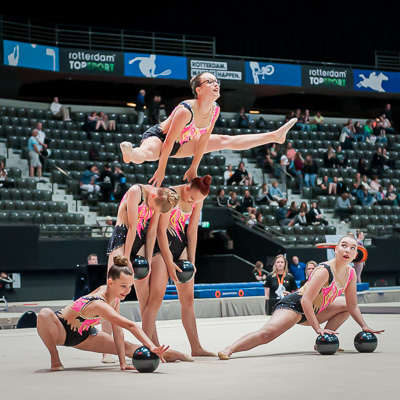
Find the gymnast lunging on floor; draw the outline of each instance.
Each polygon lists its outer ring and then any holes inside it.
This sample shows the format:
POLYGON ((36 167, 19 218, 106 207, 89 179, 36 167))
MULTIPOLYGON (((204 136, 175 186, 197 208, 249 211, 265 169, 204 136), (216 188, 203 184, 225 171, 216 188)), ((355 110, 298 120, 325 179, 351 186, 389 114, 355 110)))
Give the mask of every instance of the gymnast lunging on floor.
POLYGON ((357 281, 354 268, 349 265, 357 256, 357 242, 353 234, 347 234, 341 238, 335 248, 335 257, 331 260, 319 264, 314 270, 305 285, 297 291, 286 296, 278 302, 272 315, 266 324, 257 331, 248 334, 224 349, 218 353, 220 359, 227 360, 235 353, 249 350, 260 345, 268 343, 277 338, 296 324, 311 326, 317 334, 337 334, 337 329, 351 316, 361 327, 363 331, 378 334, 385 331, 371 329, 365 322, 357 303, 357 281), (323 329, 320 324, 327 322, 323 329), (341 296, 344 292, 345 296, 341 296))
POLYGON ((80 350, 118 355, 121 370, 134 369, 134 367, 126 364, 126 357, 131 358, 135 350, 141 346, 124 340, 123 328, 128 330, 144 345, 160 357, 161 361, 165 362, 163 355, 169 348, 164 346, 155 346, 139 326, 132 321, 120 315, 120 302, 130 293, 134 280, 132 270, 128 265, 128 259, 121 256, 115 256, 113 265, 109 268, 106 285, 101 286, 89 294, 81 297, 59 311, 54 312, 49 308, 40 309, 37 320, 37 330, 39 335, 50 353, 52 371, 60 371, 64 369, 56 346, 64 346, 73 347, 80 350), (93 326, 101 323, 103 318, 112 324, 113 336, 98 330, 93 326))
POLYGON ((132 143, 124 141, 120 145, 124 162, 129 163, 140 164, 146 161, 158 161, 158 167, 149 183, 159 187, 164 180, 168 157, 182 158, 187 157, 193 157, 191 165, 184 175, 183 180, 191 181, 197 174, 198 167, 204 154, 226 149, 240 151, 275 142, 281 144, 285 142, 287 133, 296 122, 298 118, 293 118, 277 130, 270 132, 235 135, 229 135, 211 134, 220 113, 220 108, 216 101, 220 96, 220 82, 213 74, 206 72, 193 77, 189 82, 195 99, 184 100, 176 106, 166 120, 149 128, 143 135, 140 146, 133 147, 132 143))
MULTIPOLYGON (((146 185, 136 184, 131 186, 124 196, 119 205, 116 224, 108 245, 107 252, 109 257, 108 266, 110 268, 113 260, 116 255, 122 255, 131 260, 136 256, 142 256, 148 261, 149 267, 149 272, 146 277, 134 280, 134 286, 139 303, 141 314, 147 302, 149 295, 149 280, 151 273, 151 264, 154 245, 156 240, 158 221, 160 215, 169 211, 178 204, 179 198, 178 194, 174 190, 167 188, 156 188, 150 185, 146 185)), ((163 355, 166 361, 186 360, 190 357, 180 352, 170 349, 163 355)), ((104 332, 111 334, 112 330, 111 325, 108 321, 104 321, 102 328, 104 332)), ((115 362, 111 355, 103 354, 103 363, 115 362)), ((129 260, 129 266, 132 268, 131 262, 129 260)))
POLYGON ((199 338, 194 307, 194 278, 185 283, 179 283, 177 275, 178 268, 176 261, 182 259, 187 260, 195 266, 196 262, 195 257, 197 242, 198 225, 204 200, 210 191, 211 176, 208 175, 202 178, 196 177, 190 183, 171 187, 179 195, 179 203, 169 212, 159 216, 157 240, 155 247, 149 284, 149 299, 143 313, 142 326, 144 331, 157 343, 159 342, 156 327, 156 318, 164 297, 169 277, 174 281, 178 294, 181 310, 182 322, 190 344, 192 356, 216 356, 216 354, 203 348, 199 338))

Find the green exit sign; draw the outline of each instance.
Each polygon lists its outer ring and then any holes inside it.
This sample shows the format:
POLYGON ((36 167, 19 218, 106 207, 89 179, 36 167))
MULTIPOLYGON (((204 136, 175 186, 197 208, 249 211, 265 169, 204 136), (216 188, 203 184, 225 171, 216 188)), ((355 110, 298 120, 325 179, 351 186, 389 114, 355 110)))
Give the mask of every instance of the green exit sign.
POLYGON ((203 221, 201 225, 202 228, 208 228, 210 227, 210 223, 207 221, 203 221))

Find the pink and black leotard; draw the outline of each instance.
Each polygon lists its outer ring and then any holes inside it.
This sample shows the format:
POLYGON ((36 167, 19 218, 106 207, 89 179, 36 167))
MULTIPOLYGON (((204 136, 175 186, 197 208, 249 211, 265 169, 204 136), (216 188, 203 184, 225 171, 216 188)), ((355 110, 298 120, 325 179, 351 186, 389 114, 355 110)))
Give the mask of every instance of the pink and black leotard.
MULTIPOLYGON (((196 127, 194 120, 194 113, 192 105, 187 101, 183 101, 172 111, 171 115, 173 115, 178 107, 182 106, 188 109, 191 113, 191 119, 181 132, 179 136, 176 140, 172 150, 170 156, 174 156, 182 145, 187 142, 198 136, 205 134, 209 128, 215 121, 218 115, 219 109, 219 105, 215 102, 213 106, 212 116, 209 124, 207 127, 201 128, 196 127)), ((162 128, 161 124, 156 124, 143 133, 141 143, 145 140, 150 137, 157 137, 163 142, 165 141, 166 135, 162 128)))
MULTIPOLYGON (((140 249, 145 244, 146 236, 146 225, 154 213, 154 211, 147 206, 144 195, 142 186, 138 185, 141 190, 141 201, 138 206, 138 219, 135 239, 132 246, 131 255, 136 255, 140 249)), ((128 230, 128 226, 124 222, 120 223, 118 220, 108 244, 107 255, 108 255, 114 250, 125 245, 128 230)), ((128 221, 127 213, 128 213, 126 198, 126 193, 120 202, 120 211, 122 207, 122 215, 121 219, 124 221, 128 221)))
MULTIPOLYGON (((98 332, 94 326, 100 324, 102 320, 101 316, 86 317, 82 316, 82 311, 90 304, 94 301, 105 301, 104 297, 92 295, 86 295, 88 296, 83 296, 76 300, 71 304, 60 310, 54 312, 62 324, 66 332, 66 338, 64 344, 64 346, 72 347, 77 345, 87 339, 91 335, 95 336, 98 332)), ((117 305, 119 300, 117 297, 115 300, 114 309, 117 305)))
MULTIPOLYGON (((186 231, 187 229, 187 223, 195 207, 195 202, 190 212, 188 213, 183 212, 179 205, 175 206, 171 211, 168 228, 166 233, 167 235, 170 250, 174 261, 177 261, 188 244, 187 241, 186 231)), ((156 254, 160 252, 160 250, 157 242, 156 242, 153 254, 156 254)))
MULTIPOLYGON (((322 311, 327 307, 339 296, 343 294, 351 281, 354 278, 355 272, 354 268, 348 266, 347 277, 345 285, 341 288, 335 278, 331 268, 328 264, 322 263, 316 268, 325 268, 328 272, 329 276, 328 280, 315 299, 314 298, 313 305, 314 313, 317 314, 322 311)), ((312 278, 312 274, 306 283, 297 291, 286 296, 277 303, 274 309, 275 312, 278 309, 289 309, 297 313, 302 315, 302 319, 298 322, 299 324, 303 323, 307 320, 304 313, 301 303, 301 299, 306 289, 308 283, 312 278)))

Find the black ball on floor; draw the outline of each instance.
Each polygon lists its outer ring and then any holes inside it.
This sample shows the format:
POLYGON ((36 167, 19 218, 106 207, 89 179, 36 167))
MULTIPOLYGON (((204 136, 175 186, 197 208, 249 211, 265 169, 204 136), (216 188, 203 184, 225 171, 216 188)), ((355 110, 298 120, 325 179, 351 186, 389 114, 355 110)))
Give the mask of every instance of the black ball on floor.
POLYGON ((134 278, 135 280, 139 280, 143 279, 148 275, 149 271, 149 266, 148 261, 144 257, 139 255, 135 255, 135 256, 131 258, 131 261, 134 272, 134 278))
POLYGON ((181 272, 177 271, 177 275, 179 283, 184 283, 188 282, 193 278, 194 274, 194 268, 193 264, 186 260, 177 260, 176 265, 183 271, 181 272))
POLYGON ((355 336, 354 341, 354 345, 357 351, 360 352, 372 352, 377 348, 378 342, 377 338, 375 334, 362 331, 355 336))
POLYGON ((322 355, 332 355, 336 353, 339 348, 339 341, 336 335, 332 334, 325 334, 323 335, 319 335, 316 340, 315 344, 316 346, 316 350, 322 355))
POLYGON ((145 373, 150 373, 155 371, 159 365, 160 359, 156 354, 151 352, 146 346, 140 346, 134 353, 132 357, 132 363, 138 372, 145 373))

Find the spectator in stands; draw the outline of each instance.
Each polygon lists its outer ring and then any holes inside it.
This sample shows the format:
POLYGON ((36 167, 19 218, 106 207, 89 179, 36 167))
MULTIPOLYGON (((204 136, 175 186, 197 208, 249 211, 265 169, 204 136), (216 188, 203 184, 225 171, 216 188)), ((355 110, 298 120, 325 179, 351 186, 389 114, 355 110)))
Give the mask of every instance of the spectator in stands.
POLYGON ((114 167, 114 181, 115 183, 113 196, 115 201, 120 202, 127 191, 129 189, 127 183, 126 177, 124 173, 121 168, 121 164, 115 164, 114 167))
POLYGON ((383 168, 385 172, 388 169, 395 169, 395 160, 391 159, 386 147, 383 147, 382 150, 382 156, 384 160, 383 164, 383 168))
POLYGON ((275 148, 272 149, 272 145, 269 149, 267 146, 263 146, 264 150, 265 148, 265 153, 260 155, 259 158, 259 163, 263 173, 273 173, 274 171, 274 159, 272 155, 272 150, 273 152, 275 148))
POLYGON ((136 104, 135 109, 137 113, 137 123, 138 125, 142 125, 144 120, 144 117, 146 106, 145 98, 146 92, 144 89, 141 89, 138 94, 136 98, 136 104))
POLYGON ((295 217, 299 212, 299 207, 298 209, 297 203, 296 201, 292 201, 285 215, 285 218, 289 221, 295 217))
POLYGON ((292 226, 299 225, 306 226, 310 224, 310 223, 307 217, 307 213, 303 210, 300 210, 298 214, 288 223, 288 226, 292 226))
POLYGON ((365 139, 366 142, 371 142, 371 136, 373 136, 374 135, 373 130, 373 121, 370 119, 368 119, 365 124, 363 128, 363 132, 365 139))
POLYGON ((98 258, 97 254, 93 253, 92 253, 87 256, 87 264, 92 265, 97 265, 98 263, 98 258))
POLYGON ((279 168, 280 168, 279 173, 279 177, 280 175, 283 190, 286 191, 287 183, 287 176, 288 172, 287 170, 290 165, 290 162, 287 157, 287 148, 284 148, 282 152, 280 159, 280 163, 279 168))
POLYGON ((384 174, 385 159, 383 155, 382 154, 382 149, 381 147, 377 147, 376 151, 373 155, 371 162, 370 168, 371 170, 371 174, 374 174, 380 177, 384 174))
POLYGON ((362 177, 363 175, 367 176, 371 173, 370 172, 367 166, 366 162, 364 158, 360 158, 357 164, 357 170, 361 175, 362 177))
POLYGON ((295 281, 300 281, 305 278, 305 273, 306 265, 305 263, 300 261, 298 256, 293 256, 292 258, 292 262, 289 266, 289 271, 292 275, 294 277, 295 281))
POLYGON ((365 136, 363 132, 363 128, 361 126, 359 121, 356 121, 354 124, 354 138, 356 142, 364 142, 365 140, 365 136))
POLYGON ((116 121, 109 118, 109 116, 102 111, 100 111, 99 114, 99 120, 103 121, 105 126, 105 130, 111 131, 115 131, 116 129, 116 121))
POLYGON ((334 211, 335 209, 335 214, 339 216, 341 224, 342 223, 346 223, 346 221, 349 221, 350 215, 354 213, 354 208, 351 204, 349 198, 349 194, 347 193, 342 193, 342 195, 338 197, 336 201, 334 211))
POLYGON ((394 186, 393 184, 389 184, 386 191, 386 196, 388 199, 393 201, 393 205, 398 205, 399 203, 399 197, 394 188, 394 186))
POLYGON ((303 123, 307 125, 310 128, 305 130, 313 131, 316 131, 317 129, 317 125, 311 121, 310 114, 308 109, 305 109, 304 114, 302 118, 303 119, 303 123))
POLYGON ((160 109, 165 108, 165 104, 162 104, 162 99, 160 95, 155 95, 149 105, 148 110, 149 119, 149 123, 154 125, 160 123, 160 109))
POLYGON ((336 189, 336 185, 333 181, 331 177, 330 179, 327 175, 324 175, 322 179, 322 181, 320 185, 320 193, 323 195, 335 195, 337 194, 336 189))
POLYGON ((228 201, 229 199, 227 195, 226 197, 225 190, 222 188, 220 188, 217 193, 216 198, 217 207, 218 206, 223 207, 227 207, 228 205, 228 201))
POLYGON ((343 149, 354 149, 353 142, 355 142, 354 134, 355 134, 354 126, 352 122, 352 120, 348 120, 346 124, 343 125, 339 138, 339 142, 343 149))
POLYGON ((247 212, 250 214, 254 214, 254 216, 257 212, 257 208, 255 204, 254 198, 251 195, 249 190, 245 190, 240 203, 241 209, 245 211, 242 212, 247 212))
POLYGON ((59 103, 59 101, 58 97, 54 97, 53 101, 50 106, 50 110, 55 118, 61 119, 64 121, 71 121, 70 116, 70 112, 69 108, 59 103))
POLYGON ((96 111, 92 111, 88 117, 87 118, 87 122, 86 124, 88 131, 97 131, 101 128, 105 131, 107 130, 106 127, 105 121, 98 116, 96 111))
POLYGON ((305 158, 304 165, 303 174, 304 172, 304 183, 306 187, 309 187, 314 188, 318 171, 318 168, 316 163, 315 163, 311 154, 307 154, 305 158))
POLYGON ((273 264, 272 272, 268 274, 264 285, 265 291, 265 296, 266 300, 273 299, 278 299, 282 298, 292 292, 298 289, 293 275, 289 273, 288 267, 288 263, 284 255, 280 254, 275 257, 273 264))
POLYGON ((287 198, 286 197, 279 188, 277 180, 273 180, 271 184, 272 186, 269 191, 270 193, 270 194, 274 200, 279 202, 279 200, 283 199, 287 198))
POLYGON ((296 150, 293 147, 293 143, 289 141, 286 145, 286 156, 290 164, 294 159, 296 154, 296 150))
POLYGON ((375 197, 374 197, 369 193, 367 189, 366 189, 361 185, 360 185, 356 193, 357 204, 363 206, 370 206, 374 204, 377 201, 375 197))
POLYGON ((244 185, 249 186, 253 184, 252 174, 248 172, 245 168, 245 166, 244 162, 240 162, 237 169, 235 170, 233 175, 228 179, 227 184, 228 185, 233 185, 235 184, 240 185, 244 185))
POLYGON ((324 167, 327 168, 334 168, 336 161, 336 155, 332 146, 329 146, 323 157, 324 161, 324 167))
POLYGON ((356 173, 351 185, 351 194, 354 195, 355 195, 358 188, 362 183, 361 177, 361 173, 359 172, 356 173))
POLYGON ((8 180, 8 173, 5 167, 4 161, 1 160, 0 163, 0 188, 14 188, 14 182, 8 180))
POLYGON ((373 190, 372 190, 369 184, 368 179, 366 175, 362 175, 361 178, 361 185, 366 189, 372 194, 374 194, 377 192, 373 190))
POLYGON ((111 167, 109 163, 105 163, 103 167, 103 171, 101 172, 99 177, 97 181, 97 183, 100 187, 100 191, 102 198, 101 200, 104 202, 111 202, 111 197, 114 191, 115 183, 114 176, 112 172, 111 167))
POLYGON ((84 191, 86 191, 90 193, 99 193, 100 191, 100 186, 97 184, 98 172, 96 165, 91 165, 82 173, 80 181, 80 189, 84 191))
POLYGON ((259 204, 269 204, 273 201, 274 201, 272 197, 269 192, 269 189, 267 183, 264 182, 261 187, 258 191, 256 198, 256 202, 259 204))
POLYGON ((311 206, 310 210, 308 214, 309 217, 309 221, 314 225, 320 225, 318 224, 328 225, 328 222, 323 216, 317 202, 313 201, 311 204, 311 206))
POLYGON ((375 196, 375 198, 377 202, 378 205, 394 205, 394 201, 389 199, 386 192, 382 186, 380 186, 378 191, 375 196))
POLYGON ((253 274, 256 281, 261 282, 265 282, 268 273, 269 272, 264 269, 264 265, 261 261, 257 261, 255 264, 253 271, 253 274))
POLYGON ((252 126, 253 121, 252 121, 251 117, 246 114, 244 106, 243 108, 242 106, 239 112, 236 116, 235 119, 236 119, 238 124, 237 127, 239 128, 248 129, 246 128, 251 128, 252 126))
POLYGON ((304 165, 304 160, 300 151, 297 151, 293 161, 294 169, 297 183, 300 194, 302 195, 303 191, 304 179, 303 173, 304 165))
POLYGON ((28 141, 28 149, 30 170, 29 174, 31 178, 35 176, 35 168, 36 170, 36 176, 40 178, 42 177, 42 165, 39 158, 42 147, 39 143, 37 139, 38 132, 37 129, 33 129, 30 137, 28 141))
POLYGON ((257 222, 256 215, 252 213, 249 213, 246 223, 247 226, 252 227, 257 225, 257 222))
POLYGON ((382 129, 385 131, 385 134, 392 134, 396 133, 390 121, 386 116, 385 114, 381 114, 379 118, 380 118, 381 124, 382 129))
POLYGON ((242 212, 240 205, 240 204, 237 198, 237 194, 235 191, 231 191, 228 200, 228 207, 234 209, 239 212, 242 212))
POLYGON ((373 175, 371 180, 369 184, 369 189, 367 189, 370 194, 374 195, 378 192, 381 185, 378 175, 373 175))
POLYGON ((343 178, 339 178, 336 176, 335 175, 332 179, 332 183, 336 186, 336 194, 340 195, 345 192, 348 192, 348 189, 346 184, 343 178))
POLYGON ((387 142, 386 131, 383 125, 383 120, 382 122, 381 118, 377 118, 372 122, 373 130, 373 136, 370 137, 371 142, 376 143, 381 143, 385 146, 387 142))
POLYGON ((234 174, 232 163, 227 166, 227 170, 224 173, 223 178, 224 176, 224 184, 227 185, 229 180, 234 174))
POLYGON ((288 210, 286 209, 287 199, 282 199, 278 201, 278 209, 276 218, 279 225, 282 226, 287 226, 291 220, 291 219, 286 217, 287 212, 288 210))
POLYGON ((300 109, 296 109, 294 115, 298 120, 294 126, 293 128, 294 130, 307 131, 310 129, 310 126, 304 122, 303 116, 301 115, 301 111, 300 109))
POLYGON ((258 211, 257 210, 256 219, 256 226, 260 228, 261 229, 265 229, 264 218, 262 213, 258 211))
POLYGON ((344 152, 341 145, 338 145, 337 149, 336 150, 335 163, 335 167, 338 168, 342 168, 347 166, 348 161, 344 152))
POLYGON ((312 260, 307 262, 305 272, 305 279, 300 281, 300 282, 299 286, 301 287, 306 283, 313 271, 316 267, 318 265, 314 260, 313 262, 312 260))
POLYGON ((323 130, 324 118, 321 114, 321 112, 319 111, 317 111, 313 119, 313 124, 315 124, 317 128, 317 131, 321 131, 323 130))

